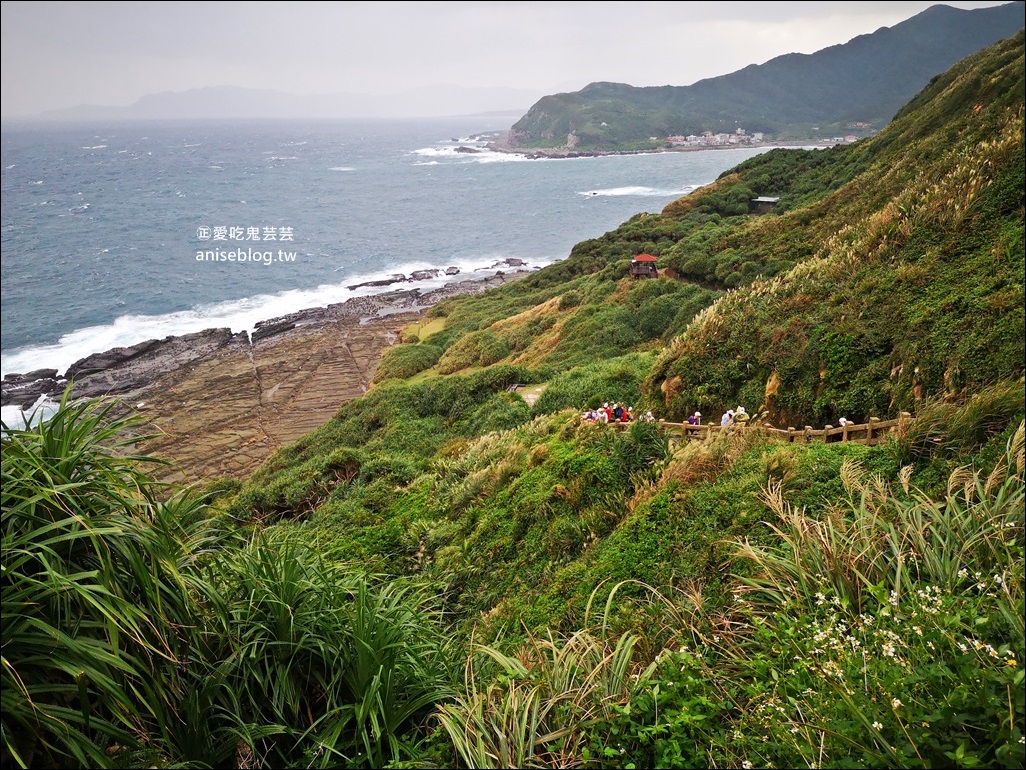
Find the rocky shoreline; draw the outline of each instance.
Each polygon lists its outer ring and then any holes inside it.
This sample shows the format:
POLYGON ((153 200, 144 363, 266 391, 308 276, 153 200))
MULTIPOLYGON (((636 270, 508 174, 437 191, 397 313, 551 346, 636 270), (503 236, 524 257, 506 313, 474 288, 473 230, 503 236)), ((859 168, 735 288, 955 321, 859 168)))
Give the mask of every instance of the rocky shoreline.
POLYGON ((383 351, 400 342, 402 328, 422 318, 424 311, 447 297, 479 293, 527 275, 530 270, 517 268, 486 277, 467 277, 432 290, 402 289, 305 310, 261 322, 250 333, 221 328, 145 342, 88 356, 76 362, 62 375, 53 369, 5 376, 2 384, 3 402, 29 408, 43 395, 58 400, 70 381, 72 397, 116 397, 120 413, 134 412, 144 418, 135 451, 168 462, 155 473, 162 480, 185 484, 220 478, 243 478, 258 467, 273 452, 326 422, 349 400, 368 391, 383 351))
MULTIPOLYGON (((336 321, 358 319, 364 323, 376 316, 425 310, 446 297, 479 292, 513 279, 515 275, 500 271, 494 277, 480 278, 466 277, 425 292, 418 288, 396 290, 375 295, 356 297, 324 307, 306 309, 256 323, 251 332, 233 333, 229 328, 213 328, 190 334, 147 340, 128 347, 118 347, 88 356, 75 362, 63 374, 54 369, 40 369, 25 373, 7 373, 0 384, 0 402, 3 406, 16 405, 27 411, 42 396, 58 398, 69 382, 73 382, 72 397, 93 397, 125 394, 144 388, 157 377, 214 354, 220 349, 236 345, 246 346, 299 327, 336 321)), ((407 281, 423 280, 438 277, 443 271, 420 271, 409 278, 398 275, 386 280, 351 286, 351 290, 370 285, 381 286, 407 281)), ((527 266, 522 260, 511 258, 498 264, 521 271, 527 266)))

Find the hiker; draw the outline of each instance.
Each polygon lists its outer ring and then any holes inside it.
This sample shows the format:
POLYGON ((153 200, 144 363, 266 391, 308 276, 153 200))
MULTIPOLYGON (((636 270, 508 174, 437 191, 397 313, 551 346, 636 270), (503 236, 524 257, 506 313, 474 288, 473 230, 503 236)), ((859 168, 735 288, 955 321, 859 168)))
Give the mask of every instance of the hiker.
POLYGON ((686 419, 689 425, 701 425, 701 412, 696 411, 686 419))
POLYGON ((838 422, 839 426, 843 428, 847 426, 849 422, 844 416, 840 417, 838 422))
POLYGON ((722 427, 727 427, 733 424, 734 414, 735 416, 734 410, 729 409, 721 416, 720 425, 722 427))
POLYGON ((739 425, 743 426, 747 425, 750 419, 750 415, 746 411, 744 406, 739 405, 736 410, 733 416, 733 423, 739 425))
POLYGON ((633 407, 629 407, 623 411, 621 419, 622 419, 622 422, 630 422, 633 418, 633 407))

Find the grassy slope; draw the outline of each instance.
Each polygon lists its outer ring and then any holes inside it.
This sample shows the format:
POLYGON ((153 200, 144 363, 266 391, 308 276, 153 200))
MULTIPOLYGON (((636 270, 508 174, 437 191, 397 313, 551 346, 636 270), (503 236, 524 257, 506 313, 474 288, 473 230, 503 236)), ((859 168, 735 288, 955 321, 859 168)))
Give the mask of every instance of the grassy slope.
MULTIPOLYGON (((485 296, 449 300, 432 311, 445 327, 385 358, 377 387, 322 428, 276 456, 223 506, 240 520, 287 521, 333 551, 390 574, 427 576, 441 586, 458 626, 483 623, 490 635, 518 628, 569 627, 580 621, 589 593, 605 580, 640 579, 661 585, 718 584, 727 567, 729 553, 716 543, 731 535, 767 536, 759 490, 775 474, 787 476, 795 502, 812 505, 840 494, 839 468, 853 457, 892 476, 905 454, 892 448, 830 447, 793 449, 728 444, 673 453, 645 427, 614 435, 578 425, 577 412, 590 397, 632 402, 663 393, 669 415, 697 405, 710 415, 739 398, 758 404, 773 371, 781 384, 772 408, 802 425, 844 410, 852 417, 917 406, 917 396, 966 393, 1010 379, 1012 396, 996 408, 999 432, 1021 410, 1022 332, 1022 35, 974 66, 994 71, 983 83, 969 63, 938 80, 881 138, 842 151, 773 153, 750 161, 711 187, 668 207, 662 216, 637 217, 607 236, 579 244, 567 260, 485 296), (623 278, 626 258, 643 249, 675 261, 687 242, 708 240, 713 257, 757 243, 755 278, 728 292, 713 276, 704 287, 674 280, 631 282, 623 278), (753 218, 733 210, 765 184, 784 197, 785 214, 753 218), (550 387, 533 409, 504 389, 513 382, 544 382, 550 387)), ((987 442, 993 430, 963 442, 968 447, 987 442)))
MULTIPOLYGON (((120 750, 138 743, 146 763, 247 764, 255 757, 282 766, 384 766, 394 759, 424 767, 426 711, 444 702, 449 721, 433 742, 435 766, 878 766, 1023 766, 1023 638, 1023 35, 936 81, 880 139, 830 154, 785 153, 754 159, 698 194, 575 248, 568 260, 487 295, 445 302, 383 366, 381 381, 327 424, 275 455, 246 483, 220 488, 213 522, 199 498, 100 532, 82 515, 135 509, 133 486, 61 437, 61 417, 21 449, 4 446, 4 629, 18 636, 5 654, 3 759, 50 767, 71 756, 83 767, 132 763, 120 750), (754 428, 675 448, 652 423, 622 431, 580 423, 578 410, 591 398, 633 402, 665 397, 664 408, 759 396, 770 373, 778 373, 777 412, 811 420, 835 407, 874 406, 877 391, 916 404, 917 419, 907 434, 884 446, 771 444, 754 428), (643 249, 703 281, 627 281, 625 260, 643 249), (781 187, 783 214, 755 219, 744 214, 746 195, 766 184, 781 187), (533 408, 506 388, 518 381, 548 385, 533 408), (823 368, 832 376, 870 372, 833 393, 818 386, 823 368), (469 636, 518 653, 472 657, 469 636), (783 344, 769 324, 809 331, 803 344, 783 344), (80 565, 64 541, 69 537, 92 545, 80 565), (100 600, 109 595, 132 613, 125 623, 100 600), (468 678, 461 688, 452 664, 466 654, 468 678), (46 609, 62 635, 32 620, 46 609), (884 354, 914 371, 880 369, 884 354), (81 662, 93 660, 119 672, 87 671, 81 662), (707 264, 687 263, 702 243, 707 264)), ((89 421, 67 427, 87 439, 95 429, 89 421)))

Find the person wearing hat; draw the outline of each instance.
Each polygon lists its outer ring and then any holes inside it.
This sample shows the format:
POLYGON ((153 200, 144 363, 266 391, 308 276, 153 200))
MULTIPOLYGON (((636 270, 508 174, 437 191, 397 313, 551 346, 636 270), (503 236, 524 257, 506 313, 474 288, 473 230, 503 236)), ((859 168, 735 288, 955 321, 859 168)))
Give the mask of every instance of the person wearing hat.
POLYGON ((700 412, 695 411, 692 415, 688 415, 687 422, 690 425, 701 425, 701 416, 700 412))
POLYGON ((739 405, 733 417, 733 422, 742 426, 747 425, 750 419, 750 416, 742 405, 739 405))
POLYGON ((725 427, 729 426, 733 424, 734 414, 735 416, 734 410, 729 409, 721 416, 720 426, 725 427))

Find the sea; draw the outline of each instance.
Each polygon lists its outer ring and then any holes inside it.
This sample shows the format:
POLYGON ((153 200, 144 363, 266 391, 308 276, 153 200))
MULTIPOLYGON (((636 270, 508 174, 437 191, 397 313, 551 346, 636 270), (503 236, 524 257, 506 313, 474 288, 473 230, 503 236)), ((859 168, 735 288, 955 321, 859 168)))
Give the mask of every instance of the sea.
POLYGON ((564 159, 538 159, 487 150, 487 140, 509 128, 515 117, 471 116, 438 119, 321 121, 182 121, 97 124, 9 124, 2 126, 2 258, 0 264, 0 366, 3 374, 51 368, 61 373, 83 356, 152 339, 221 327, 249 331, 259 321, 369 293, 416 287, 428 290, 454 279, 444 274, 434 280, 352 289, 348 287, 422 270, 460 269, 459 278, 510 269, 504 260, 518 259, 534 270, 567 257, 575 243, 603 235, 639 212, 657 212, 670 202, 714 181, 722 173, 769 146, 564 159))

